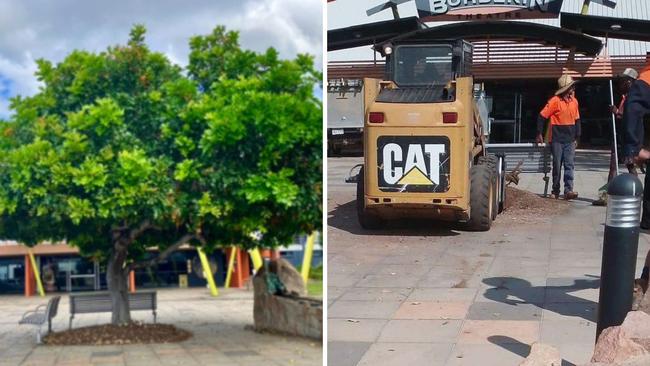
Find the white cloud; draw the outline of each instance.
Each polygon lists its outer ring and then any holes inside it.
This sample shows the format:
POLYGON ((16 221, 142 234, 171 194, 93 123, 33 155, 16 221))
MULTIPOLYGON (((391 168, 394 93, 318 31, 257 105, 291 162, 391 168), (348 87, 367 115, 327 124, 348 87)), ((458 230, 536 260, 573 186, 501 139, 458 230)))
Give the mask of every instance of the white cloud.
MULTIPOLYGON (((182 65, 187 63, 189 49, 188 44, 190 36, 210 33, 216 25, 224 25, 229 29, 240 30, 242 47, 260 51, 272 46, 280 52, 281 57, 289 58, 299 53, 309 53, 316 56, 317 67, 320 67, 322 58, 322 0, 219 0, 118 0, 104 1, 70 0, 0 0, 0 77, 11 80, 11 94, 30 95, 37 91, 38 85, 33 75, 35 59, 42 58, 58 62, 74 49, 100 51, 111 45, 126 43, 131 25, 142 22, 147 28, 146 42, 152 49, 166 54, 172 61, 182 65)), ((6 116, 6 101, 0 96, 0 117, 6 116)))
POLYGON ((316 56, 316 65, 320 66, 322 62, 321 46, 322 42, 322 9, 318 6, 314 6, 313 1, 295 0, 269 0, 265 2, 252 2, 247 4, 245 12, 235 21, 236 27, 242 31, 241 43, 273 44, 282 54, 298 52, 303 53, 309 53, 316 56), (278 40, 274 44, 272 40, 278 40))
POLYGON ((0 84, 0 119, 9 115, 9 105, 8 96, 21 95, 31 95, 38 91, 39 83, 34 75, 36 69, 36 65, 34 60, 29 52, 26 52, 20 60, 14 61, 5 58, 0 55, 0 78, 6 81, 0 84))

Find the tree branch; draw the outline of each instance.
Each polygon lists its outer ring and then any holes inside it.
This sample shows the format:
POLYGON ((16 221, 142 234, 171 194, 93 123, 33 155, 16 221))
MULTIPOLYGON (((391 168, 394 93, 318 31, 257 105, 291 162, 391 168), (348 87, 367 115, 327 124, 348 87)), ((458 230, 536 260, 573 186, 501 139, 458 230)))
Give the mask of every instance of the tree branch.
POLYGON ((193 239, 198 238, 193 234, 185 234, 173 244, 167 248, 156 257, 152 259, 146 261, 134 263, 130 264, 127 271, 143 268, 149 267, 157 264, 161 262, 165 259, 182 245, 193 239))
POLYGON ((139 227, 132 229, 129 234, 129 239, 131 242, 133 241, 145 231, 153 227, 150 221, 146 220, 141 223, 139 227))

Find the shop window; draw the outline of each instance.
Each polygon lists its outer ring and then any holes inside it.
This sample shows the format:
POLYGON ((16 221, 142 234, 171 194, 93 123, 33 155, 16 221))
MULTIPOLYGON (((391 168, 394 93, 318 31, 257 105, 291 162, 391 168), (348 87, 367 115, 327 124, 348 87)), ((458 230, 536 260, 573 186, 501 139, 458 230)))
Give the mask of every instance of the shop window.
POLYGON ((13 258, 0 258, 0 294, 8 294, 23 293, 25 283, 24 280, 25 274, 24 257, 17 257, 13 258))

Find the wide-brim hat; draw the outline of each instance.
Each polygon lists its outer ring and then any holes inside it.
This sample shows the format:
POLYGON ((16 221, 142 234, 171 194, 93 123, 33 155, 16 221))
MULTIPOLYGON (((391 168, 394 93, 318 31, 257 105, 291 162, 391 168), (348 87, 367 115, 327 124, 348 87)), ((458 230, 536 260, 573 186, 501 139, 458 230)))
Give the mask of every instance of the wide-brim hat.
POLYGON ((555 93, 555 95, 559 95, 565 92, 570 89, 570 88, 576 84, 576 82, 570 75, 566 74, 563 74, 558 80, 558 89, 555 93))
POLYGON ((634 80, 638 79, 639 74, 638 73, 635 69, 631 68, 626 68, 620 76, 623 78, 628 78, 634 80))

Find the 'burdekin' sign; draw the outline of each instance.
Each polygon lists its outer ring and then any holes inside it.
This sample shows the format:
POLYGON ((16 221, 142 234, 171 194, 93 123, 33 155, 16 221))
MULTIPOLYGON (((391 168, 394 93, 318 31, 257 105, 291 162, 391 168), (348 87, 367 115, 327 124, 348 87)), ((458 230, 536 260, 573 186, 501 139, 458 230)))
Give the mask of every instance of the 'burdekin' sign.
POLYGON ((516 19, 555 18, 559 16, 563 0, 415 0, 419 17, 424 21, 448 21, 471 20, 516 19))

